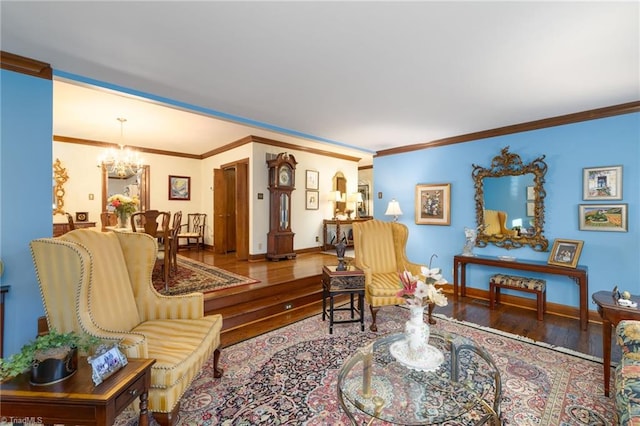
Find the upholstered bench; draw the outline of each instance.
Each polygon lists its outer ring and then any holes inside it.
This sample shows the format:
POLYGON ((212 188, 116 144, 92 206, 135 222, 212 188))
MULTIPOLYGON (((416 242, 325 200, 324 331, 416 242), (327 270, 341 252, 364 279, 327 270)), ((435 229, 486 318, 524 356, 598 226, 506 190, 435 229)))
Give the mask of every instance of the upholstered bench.
POLYGON ((546 281, 542 279, 522 277, 518 276, 499 274, 495 274, 490 279, 489 297, 490 299, 490 309, 495 309, 495 304, 500 303, 500 289, 505 288, 532 293, 536 294, 537 304, 537 319, 542 322, 544 313, 546 309, 546 281))

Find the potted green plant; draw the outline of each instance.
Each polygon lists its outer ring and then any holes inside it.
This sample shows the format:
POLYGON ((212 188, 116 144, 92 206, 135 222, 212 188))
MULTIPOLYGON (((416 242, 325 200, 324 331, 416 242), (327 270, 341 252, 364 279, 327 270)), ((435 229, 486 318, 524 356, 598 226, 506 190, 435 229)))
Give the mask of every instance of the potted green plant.
POLYGON ((77 369, 77 358, 78 350, 83 353, 87 353, 94 347, 101 343, 100 339, 96 337, 73 332, 65 333, 60 333, 53 329, 48 333, 39 336, 22 347, 20 351, 6 359, 0 359, 0 382, 31 369, 31 383, 44 385, 56 382, 71 376, 77 369))

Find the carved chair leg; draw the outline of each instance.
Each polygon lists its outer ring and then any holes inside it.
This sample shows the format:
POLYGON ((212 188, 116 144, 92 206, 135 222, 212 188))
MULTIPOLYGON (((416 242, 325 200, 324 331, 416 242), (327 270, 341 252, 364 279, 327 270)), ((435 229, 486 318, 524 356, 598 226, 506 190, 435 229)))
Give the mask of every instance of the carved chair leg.
POLYGON ((372 317, 372 323, 370 327, 370 330, 374 332, 377 332, 377 325, 376 323, 377 313, 379 309, 378 307, 374 307, 370 305, 370 309, 372 317))
POLYGON ((219 348, 217 348, 214 352, 214 362, 213 366, 214 374, 214 378, 218 378, 222 377, 223 373, 223 369, 219 368, 218 365, 221 352, 219 348))
POLYGON ((428 306, 428 320, 429 324, 433 325, 436 324, 436 320, 432 318, 432 313, 435 306, 435 303, 430 303, 428 306))

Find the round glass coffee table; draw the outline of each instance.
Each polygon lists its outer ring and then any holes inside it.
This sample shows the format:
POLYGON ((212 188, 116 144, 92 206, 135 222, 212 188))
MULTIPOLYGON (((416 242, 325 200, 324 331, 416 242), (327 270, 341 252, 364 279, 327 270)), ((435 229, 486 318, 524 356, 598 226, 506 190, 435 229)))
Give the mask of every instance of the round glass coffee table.
POLYGON ((338 375, 337 386, 338 398, 343 409, 355 425, 355 413, 359 412, 386 422, 405 425, 428 425, 459 419, 466 424, 500 424, 501 377, 491 355, 469 339, 462 336, 441 332, 432 332, 429 341, 430 345, 442 351, 445 361, 434 371, 421 371, 408 368, 397 360, 389 351, 391 345, 406 338, 403 333, 393 334, 376 339, 346 360, 338 375))

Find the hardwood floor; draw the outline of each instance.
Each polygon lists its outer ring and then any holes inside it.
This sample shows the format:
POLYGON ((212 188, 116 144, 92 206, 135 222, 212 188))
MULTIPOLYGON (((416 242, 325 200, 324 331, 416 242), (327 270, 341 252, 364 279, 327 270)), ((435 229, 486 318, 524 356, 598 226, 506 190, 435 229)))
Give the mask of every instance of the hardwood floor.
MULTIPOLYGON (((467 297, 455 299, 450 292, 448 306, 437 308, 433 311, 462 321, 466 321, 570 349, 602 358, 602 325, 597 322, 590 322, 586 331, 580 330, 579 318, 570 318, 546 313, 543 321, 536 321, 536 310, 503 304, 498 305, 495 310, 490 310, 488 300, 467 297)), ((260 284, 251 286, 264 287, 319 276, 322 270, 322 266, 335 264, 337 258, 319 252, 298 254, 297 259, 274 262, 270 261, 236 261, 234 253, 218 255, 208 251, 197 251, 193 249, 179 251, 181 255, 236 273, 260 280, 260 284)), ((267 320, 252 324, 248 327, 236 326, 231 334, 222 337, 223 347, 322 312, 321 303, 316 301, 280 315, 274 315, 267 320)), ((618 362, 620 358, 620 351, 613 340, 612 362, 618 362)), ((370 314, 366 307, 365 323, 371 324, 370 314)), ((318 290, 322 289, 319 279, 317 279, 318 290)))

